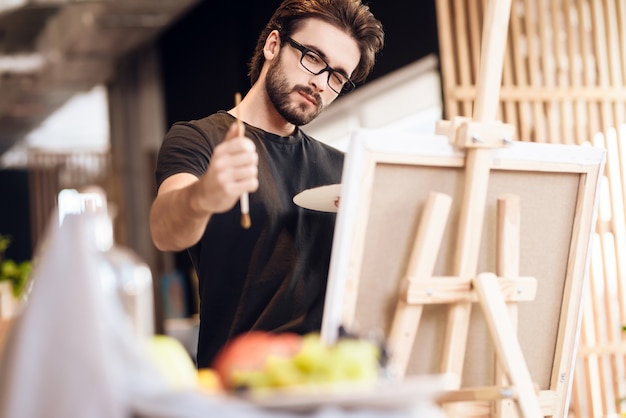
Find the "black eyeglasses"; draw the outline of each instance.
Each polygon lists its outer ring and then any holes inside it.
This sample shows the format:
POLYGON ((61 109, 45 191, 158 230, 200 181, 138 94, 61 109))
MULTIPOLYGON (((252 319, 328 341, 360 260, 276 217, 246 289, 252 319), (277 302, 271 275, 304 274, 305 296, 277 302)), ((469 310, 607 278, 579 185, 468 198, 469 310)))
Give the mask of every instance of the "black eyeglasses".
POLYGON ((302 45, 294 40, 290 37, 286 36, 285 38, 289 43, 293 47, 301 52, 301 56, 300 63, 304 69, 314 75, 318 75, 326 71, 328 72, 327 84, 335 93, 339 94, 348 92, 355 88, 355 84, 345 75, 337 70, 333 69, 318 53, 302 45))

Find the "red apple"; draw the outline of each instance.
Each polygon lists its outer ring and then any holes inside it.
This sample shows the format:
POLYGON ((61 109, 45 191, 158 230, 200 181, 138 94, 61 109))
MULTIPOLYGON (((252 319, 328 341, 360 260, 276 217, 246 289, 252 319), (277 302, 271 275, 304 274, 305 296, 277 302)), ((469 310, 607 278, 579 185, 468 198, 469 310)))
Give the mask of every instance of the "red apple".
POLYGON ((232 388, 230 377, 233 371, 238 370, 243 371, 258 370, 262 370, 268 357, 273 356, 285 358, 289 358, 295 355, 300 349, 302 342, 302 336, 294 333, 274 333, 259 331, 254 331, 241 335, 235 338, 225 345, 215 358, 212 366, 219 376, 225 388, 232 388))

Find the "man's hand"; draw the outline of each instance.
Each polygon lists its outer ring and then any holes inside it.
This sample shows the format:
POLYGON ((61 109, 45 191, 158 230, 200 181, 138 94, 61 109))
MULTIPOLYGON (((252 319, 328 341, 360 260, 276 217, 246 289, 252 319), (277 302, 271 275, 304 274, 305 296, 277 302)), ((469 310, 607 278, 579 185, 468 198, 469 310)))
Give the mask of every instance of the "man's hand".
POLYGON ((237 136, 237 125, 233 122, 226 135, 224 141, 215 148, 207 173, 200 179, 198 187, 201 194, 198 201, 200 207, 212 213, 222 213, 232 208, 244 192, 255 192, 258 188, 258 156, 255 145, 249 138, 237 136))

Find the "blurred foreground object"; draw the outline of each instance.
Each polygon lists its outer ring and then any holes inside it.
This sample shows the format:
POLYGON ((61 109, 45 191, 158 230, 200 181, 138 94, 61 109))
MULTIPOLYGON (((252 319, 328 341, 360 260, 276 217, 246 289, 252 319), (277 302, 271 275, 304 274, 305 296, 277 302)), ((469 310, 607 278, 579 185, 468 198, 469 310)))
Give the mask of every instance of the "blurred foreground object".
POLYGON ((350 337, 339 339, 335 344, 328 346, 321 341, 319 334, 315 333, 308 334, 303 337, 292 333, 275 334, 259 331, 241 335, 230 342, 215 359, 214 367, 226 389, 257 389, 350 383, 362 384, 375 382, 381 373, 381 347, 372 341, 350 337))
POLYGON ((193 389, 198 387, 198 373, 192 360, 185 348, 179 341, 172 337, 160 335, 153 336, 148 345, 148 350, 151 358, 159 370, 164 376, 173 389, 193 389))
POLYGON ((203 368, 197 371, 198 383, 200 390, 210 393, 214 394, 221 393, 223 389, 220 378, 217 373, 214 369, 203 368))
POLYGON ((132 327, 135 334, 140 338, 149 339, 154 335, 154 298, 152 274, 147 264, 131 249, 115 243, 113 228, 113 217, 109 210, 106 194, 100 187, 90 186, 79 192, 72 189, 67 189, 60 192, 58 197, 59 213, 59 221, 61 225, 66 214, 78 214, 85 213, 90 215, 91 229, 97 250, 101 251, 105 261, 102 265, 100 274, 103 287, 108 291, 115 292, 123 306, 126 316, 132 327))

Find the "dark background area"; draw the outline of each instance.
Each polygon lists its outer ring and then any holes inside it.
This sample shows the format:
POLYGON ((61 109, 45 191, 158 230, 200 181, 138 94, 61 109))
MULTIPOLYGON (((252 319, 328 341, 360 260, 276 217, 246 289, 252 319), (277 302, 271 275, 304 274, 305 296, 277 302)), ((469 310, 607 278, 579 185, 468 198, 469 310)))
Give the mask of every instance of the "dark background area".
MULTIPOLYGON (((252 54, 259 34, 279 4, 281 0, 230 0, 217 2, 213 0, 203 2, 162 34, 158 42, 161 57, 167 120, 168 127, 176 121, 201 118, 218 110, 232 108, 235 91, 246 93, 250 86, 247 74, 247 63, 252 54)), ((382 22, 385 33, 385 46, 367 82, 376 79, 428 55, 438 53, 435 0, 406 1, 394 0, 372 0, 368 3, 373 14, 382 22)))
POLYGON ((12 259, 17 262, 28 260, 32 257, 29 203, 29 194, 28 173, 26 169, 6 169, 0 171, 0 234, 11 236, 11 243, 7 250, 5 255, 6 259, 12 259))

